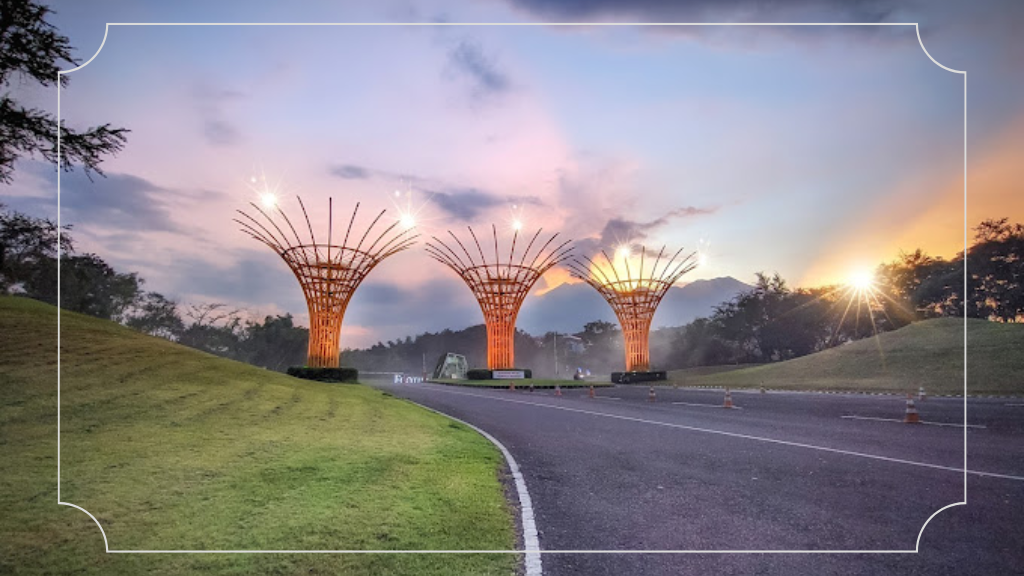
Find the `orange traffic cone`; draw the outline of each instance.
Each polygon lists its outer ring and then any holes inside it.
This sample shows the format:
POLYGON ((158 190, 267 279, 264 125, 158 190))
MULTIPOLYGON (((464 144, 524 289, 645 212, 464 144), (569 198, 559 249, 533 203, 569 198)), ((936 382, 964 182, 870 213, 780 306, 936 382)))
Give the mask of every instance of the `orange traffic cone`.
POLYGON ((927 397, 924 389, 922 385, 919 388, 918 399, 922 401, 927 399, 927 397))
POLYGON ((561 393, 560 385, 556 385, 555 392, 555 396, 562 396, 562 391, 561 393))
POLYGON ((725 393, 725 397, 724 401, 723 408, 731 409, 734 408, 730 390, 726 387, 725 393))
POLYGON ((655 392, 653 387, 652 385, 649 389, 649 393, 648 400, 650 402, 656 402, 656 397, 655 392))
POLYGON ((516 390, 515 389, 515 385, 514 382, 510 382, 509 386, 509 390, 512 391, 516 390))
POLYGON ((907 396, 905 416, 903 422, 906 423, 920 423, 918 412, 911 394, 908 393, 907 396))
POLYGON ((589 388, 589 397, 591 398, 595 398, 595 394, 593 385, 592 384, 589 388))

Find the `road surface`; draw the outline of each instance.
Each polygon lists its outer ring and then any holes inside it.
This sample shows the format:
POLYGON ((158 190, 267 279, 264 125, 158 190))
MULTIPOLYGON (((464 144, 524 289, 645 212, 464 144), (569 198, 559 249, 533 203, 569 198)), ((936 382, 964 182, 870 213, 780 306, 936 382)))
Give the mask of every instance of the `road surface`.
POLYGON ((1024 574, 1024 401, 1001 399, 969 399, 966 431, 962 400, 931 398, 916 404, 925 425, 902 425, 906 399, 892 396, 733 392, 734 410, 722 409, 723 391, 656 387, 656 402, 648 402, 648 387, 628 386, 600 389, 592 400, 584 390, 566 390, 561 398, 551 391, 495 390, 425 384, 377 384, 381 389, 467 421, 489 432, 507 447, 521 467, 533 504, 541 548, 542 556, 545 575, 710 574, 1024 574), (921 533, 919 552, 792 554, 749 553, 639 554, 572 553, 568 551, 791 551, 914 551, 921 533), (963 501, 965 482, 963 470, 965 432, 968 450, 967 505, 949 508, 926 522, 942 507, 963 501))

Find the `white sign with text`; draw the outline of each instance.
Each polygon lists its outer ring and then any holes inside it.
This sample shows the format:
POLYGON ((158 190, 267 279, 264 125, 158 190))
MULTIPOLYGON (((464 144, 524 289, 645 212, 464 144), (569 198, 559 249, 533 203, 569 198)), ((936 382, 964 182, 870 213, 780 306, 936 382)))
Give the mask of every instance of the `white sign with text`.
POLYGON ((525 375, 524 371, 518 370, 493 370, 492 373, 492 379, 524 379, 525 375))

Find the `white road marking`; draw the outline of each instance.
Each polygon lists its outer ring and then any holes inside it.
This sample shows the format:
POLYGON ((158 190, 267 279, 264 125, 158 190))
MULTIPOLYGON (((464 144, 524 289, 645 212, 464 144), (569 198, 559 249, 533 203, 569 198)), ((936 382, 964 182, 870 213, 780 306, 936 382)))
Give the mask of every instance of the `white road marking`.
MULTIPOLYGON (((721 404, 705 404, 682 402, 677 402, 672 402, 673 405, 682 405, 700 407, 721 408, 725 407, 721 404)), ((731 409, 742 410, 742 408, 734 405, 731 409)))
MULTIPOLYGON (((982 425, 978 425, 954 423, 934 422, 921 420, 918 423, 922 424, 940 426, 963 427, 984 429, 988 427, 982 425)), ((840 418, 847 419, 867 420, 876 421, 882 421, 903 423, 903 419, 869 417, 850 415, 845 415, 840 418)))
POLYGON ((1024 403, 1007 403, 1006 406, 1012 406, 1019 407, 1024 406, 1024 403))
POLYGON ((455 391, 439 385, 435 390, 457 395, 462 395, 505 402, 516 403, 610 418, 705 433, 783 445, 895 463, 986 477, 999 478, 1024 482, 1024 476, 1020 476, 972 470, 878 455, 790 441, 691 426, 657 421, 634 417, 535 402, 526 401, 455 391))
POLYGON ((538 533, 536 527, 533 511, 532 501, 528 493, 524 478, 516 461, 507 448, 499 441, 490 434, 474 425, 435 409, 416 403, 416 404, 450 419, 459 422, 481 434, 499 448, 507 461, 514 480, 520 505, 525 553, 525 576, 542 576, 542 566, 538 533))

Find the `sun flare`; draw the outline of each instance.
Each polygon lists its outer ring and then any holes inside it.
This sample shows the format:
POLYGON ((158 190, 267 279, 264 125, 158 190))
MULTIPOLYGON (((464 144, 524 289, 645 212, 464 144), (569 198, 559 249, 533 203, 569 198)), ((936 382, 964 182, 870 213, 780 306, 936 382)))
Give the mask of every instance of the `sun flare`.
POLYGON ((848 280, 848 285, 859 292, 864 292, 872 290, 875 285, 875 276, 870 270, 860 270, 853 273, 848 280))

